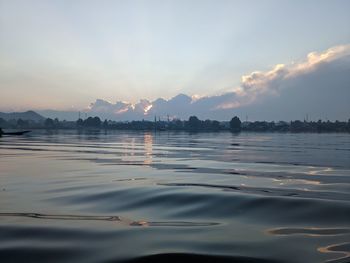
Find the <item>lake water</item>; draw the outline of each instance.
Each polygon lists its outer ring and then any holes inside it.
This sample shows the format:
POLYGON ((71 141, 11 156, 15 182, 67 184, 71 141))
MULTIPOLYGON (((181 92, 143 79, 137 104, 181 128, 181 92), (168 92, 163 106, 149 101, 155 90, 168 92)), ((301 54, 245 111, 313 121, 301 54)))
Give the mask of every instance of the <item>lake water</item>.
POLYGON ((119 132, 35 131, 25 136, 0 138, 0 262, 184 262, 188 260, 195 262, 350 262, 350 134, 331 134, 225 133, 185 133, 119 132))

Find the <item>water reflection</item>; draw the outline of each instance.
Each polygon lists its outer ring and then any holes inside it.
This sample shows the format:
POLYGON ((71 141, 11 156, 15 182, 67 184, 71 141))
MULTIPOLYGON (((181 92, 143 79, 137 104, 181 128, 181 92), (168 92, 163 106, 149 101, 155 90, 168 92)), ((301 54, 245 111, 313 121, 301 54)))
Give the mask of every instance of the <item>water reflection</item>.
POLYGON ((321 169, 316 169, 316 167, 312 167, 310 168, 314 170, 312 170, 307 172, 307 174, 312 175, 325 174, 333 171, 334 170, 330 167, 324 167, 321 169))
POLYGON ((308 227, 310 228, 304 227, 306 228, 276 228, 267 230, 267 233, 273 235, 297 235, 316 236, 328 236, 345 235, 350 234, 350 228, 320 228, 308 227))
POLYGON ((152 164, 153 152, 153 137, 152 133, 145 133, 144 136, 144 147, 145 151, 144 162, 145 165, 149 165, 152 164))
POLYGON ((325 262, 330 262, 334 263, 339 262, 350 262, 350 243, 344 242, 346 243, 334 244, 323 247, 319 247, 317 250, 322 253, 333 254, 337 254, 340 256, 333 259, 326 260, 325 262))
POLYGON ((2 138, 0 144, 0 212, 13 212, 0 214, 0 258, 19 255, 19 262, 27 262, 26 251, 34 252, 30 262, 39 262, 43 253, 67 256, 58 262, 67 262, 71 259, 80 262, 117 262, 139 256, 171 252, 184 252, 194 254, 210 255, 254 257, 258 260, 250 262, 275 262, 319 263, 326 258, 345 262, 349 261, 349 241, 350 187, 350 139, 350 135, 284 134, 257 134, 201 133, 195 134, 109 131, 97 133, 58 131, 49 134, 34 131, 30 136, 18 138, 2 138))
MULTIPOLYGON (((276 228, 267 230, 266 233, 270 235, 288 236, 291 235, 301 235, 316 238, 322 236, 324 237, 329 236, 333 237, 336 236, 348 236, 350 233, 350 228, 318 228, 314 227, 296 228, 291 228, 285 227, 287 228, 276 228)), ((326 260, 325 262, 334 262, 332 263, 341 262, 349 262, 350 258, 350 243, 344 242, 345 243, 334 244, 317 248, 317 251, 323 253, 340 255, 334 258, 326 260)))
POLYGON ((87 221, 85 220, 92 221, 112 221, 121 223, 130 226, 141 226, 145 227, 152 226, 162 226, 167 227, 165 226, 180 227, 199 227, 212 226, 219 225, 219 223, 213 222, 201 222, 179 221, 156 221, 136 220, 132 220, 128 218, 117 216, 105 216, 83 215, 65 215, 55 214, 57 215, 52 214, 32 213, 0 213, 0 217, 24 217, 37 219, 56 220, 68 220, 87 221))
POLYGON ((118 143, 122 143, 123 151, 123 156, 126 157, 133 156, 135 155, 136 143, 136 138, 132 137, 133 138, 123 138, 123 141, 118 143))
POLYGON ((121 221, 120 217, 118 216, 100 216, 80 215, 54 215, 50 214, 30 213, 0 213, 0 217, 26 217, 40 219, 46 219, 67 220, 81 220, 102 221, 121 221))

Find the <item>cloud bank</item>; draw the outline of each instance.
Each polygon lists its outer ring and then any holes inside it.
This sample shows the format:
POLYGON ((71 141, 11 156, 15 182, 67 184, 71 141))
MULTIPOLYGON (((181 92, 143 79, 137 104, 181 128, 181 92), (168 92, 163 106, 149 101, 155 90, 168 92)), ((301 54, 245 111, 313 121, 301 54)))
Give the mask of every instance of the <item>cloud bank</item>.
POLYGON ((102 118, 122 121, 146 119, 152 120, 155 116, 163 118, 176 118, 187 119, 191 114, 203 119, 212 118, 210 119, 226 120, 236 115, 244 119, 248 116, 252 120, 285 120, 302 119, 307 115, 312 119, 333 119, 346 120, 350 118, 350 45, 334 46, 323 52, 310 52, 304 60, 287 64, 278 64, 266 71, 255 71, 241 77, 241 83, 231 91, 220 95, 202 97, 180 94, 168 100, 161 98, 154 101, 143 99, 135 104, 119 101, 112 103, 99 99, 92 103, 87 110, 89 116, 96 115, 102 118))
MULTIPOLYGON (((312 74, 315 72, 320 71, 323 66, 348 58, 350 54, 350 45, 345 45, 341 46, 337 46, 320 53, 312 52, 308 54, 306 60, 298 63, 292 63, 288 65, 282 64, 278 64, 268 71, 264 72, 260 71, 256 71, 241 77, 241 86, 236 89, 236 92, 239 96, 238 103, 232 104, 232 108, 252 103, 262 96, 271 95, 278 95, 285 88, 289 87, 291 82, 308 74, 312 74)), ((227 105, 219 105, 219 108, 230 108, 230 103, 227 105)), ((349 61, 343 61, 346 63, 349 61)), ((337 85, 336 81, 334 84, 337 85)))

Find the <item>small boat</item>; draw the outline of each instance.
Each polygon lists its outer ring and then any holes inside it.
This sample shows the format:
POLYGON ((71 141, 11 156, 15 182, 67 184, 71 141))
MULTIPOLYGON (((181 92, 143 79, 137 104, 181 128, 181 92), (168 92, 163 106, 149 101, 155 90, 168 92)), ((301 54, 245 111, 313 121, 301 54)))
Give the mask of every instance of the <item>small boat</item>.
POLYGON ((26 130, 25 131, 13 132, 3 132, 2 135, 16 135, 14 136, 18 135, 22 135, 30 132, 32 131, 26 130))

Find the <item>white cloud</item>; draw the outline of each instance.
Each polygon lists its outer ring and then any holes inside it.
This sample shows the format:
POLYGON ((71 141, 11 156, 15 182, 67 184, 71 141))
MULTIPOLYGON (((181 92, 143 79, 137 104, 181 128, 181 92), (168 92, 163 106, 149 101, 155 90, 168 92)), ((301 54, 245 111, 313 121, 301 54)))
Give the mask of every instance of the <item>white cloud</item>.
POLYGON ((312 72, 316 70, 321 66, 327 63, 329 63, 350 55, 350 45, 342 45, 333 47, 323 52, 312 52, 308 54, 306 60, 296 63, 292 63, 287 65, 283 64, 278 64, 268 71, 255 71, 247 75, 243 75, 241 79, 241 85, 233 91, 237 94, 237 101, 226 102, 218 106, 219 109, 238 108, 238 107, 248 105, 265 96, 272 95, 278 95, 280 90, 287 87, 290 80, 312 72))
POLYGON ((201 118, 209 118, 226 119, 234 112, 244 114, 248 113, 262 119, 276 118, 285 119, 291 119, 296 118, 306 112, 325 117, 326 112, 332 117, 346 118, 350 113, 350 107, 347 101, 350 97, 350 45, 335 46, 323 52, 310 52, 304 60, 296 63, 278 64, 267 71, 255 71, 241 77, 241 85, 232 91, 221 95, 200 97, 196 95, 192 97, 182 94, 168 100, 158 99, 152 102, 144 99, 135 104, 124 102, 118 102, 114 104, 102 100, 98 100, 90 106, 91 114, 99 114, 107 118, 123 120, 138 119, 152 119, 155 115, 163 117, 170 115, 185 119, 192 115, 196 115, 201 118))

